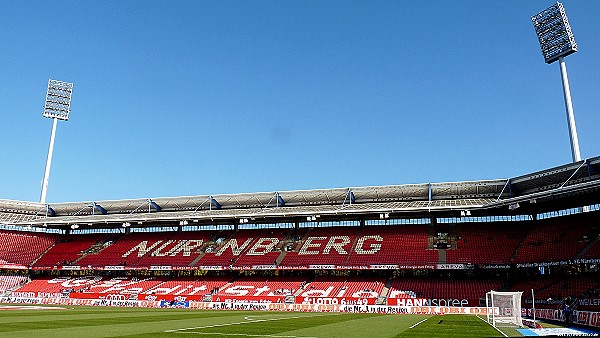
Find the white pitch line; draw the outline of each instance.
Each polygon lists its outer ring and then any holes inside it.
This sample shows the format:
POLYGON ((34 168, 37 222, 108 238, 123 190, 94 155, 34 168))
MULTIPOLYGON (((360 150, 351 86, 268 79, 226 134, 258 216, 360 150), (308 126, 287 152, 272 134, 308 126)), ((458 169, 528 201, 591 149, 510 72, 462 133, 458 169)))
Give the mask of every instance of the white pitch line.
POLYGON ((409 329, 411 329, 422 323, 428 319, 429 318, 426 318, 409 327, 409 329))
POLYGON ((241 322, 237 322, 221 324, 210 325, 197 327, 184 328, 178 329, 166 330, 163 332, 174 332, 190 330, 199 329, 209 328, 220 327, 236 325, 246 324, 251 323, 268 321, 275 320, 282 320, 280 319, 263 320, 265 319, 261 320, 257 320, 241 322))
POLYGON ((219 324, 210 325, 195 327, 176 329, 168 330, 163 331, 169 333, 173 332, 177 332, 189 330, 209 328, 229 326, 247 324, 261 322, 274 321, 290 319, 306 318, 309 317, 326 316, 324 315, 315 315, 313 316, 297 316, 285 317, 266 319, 255 319, 249 320, 245 318, 247 321, 242 322, 238 322, 219 324))
POLYGON ((483 321, 495 329, 501 334, 505 337, 508 337, 508 335, 507 335, 502 331, 488 322, 488 321, 483 319, 483 318, 478 315, 476 315, 476 317, 483 321))
POLYGON ((307 336, 303 336, 281 335, 266 335, 254 334, 232 333, 218 333, 196 332, 177 332, 175 333, 182 334, 194 334, 211 335, 232 336, 258 337, 284 338, 319 338, 317 337, 307 336))

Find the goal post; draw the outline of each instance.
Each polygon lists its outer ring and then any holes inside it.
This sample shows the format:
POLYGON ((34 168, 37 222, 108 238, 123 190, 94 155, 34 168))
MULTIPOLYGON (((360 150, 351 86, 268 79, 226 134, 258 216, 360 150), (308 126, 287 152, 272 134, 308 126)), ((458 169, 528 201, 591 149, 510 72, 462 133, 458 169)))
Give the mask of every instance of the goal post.
POLYGON ((521 300, 522 292, 510 292, 488 291, 486 295, 487 319, 488 323, 495 327, 522 327, 521 300))

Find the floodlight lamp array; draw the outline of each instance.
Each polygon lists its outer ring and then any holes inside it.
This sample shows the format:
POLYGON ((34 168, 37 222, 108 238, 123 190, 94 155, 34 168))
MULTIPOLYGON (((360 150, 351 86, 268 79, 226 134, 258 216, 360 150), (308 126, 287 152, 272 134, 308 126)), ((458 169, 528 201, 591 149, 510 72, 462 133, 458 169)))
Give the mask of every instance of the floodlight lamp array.
POLYGON ((60 119, 61 120, 69 120, 70 106, 73 88, 73 83, 64 82, 50 79, 48 82, 48 86, 45 104, 44 106, 43 117, 60 119))
POLYGON ((531 17, 532 21, 534 25, 545 61, 549 64, 557 60, 561 57, 571 54, 577 51, 577 47, 566 13, 562 4, 559 2, 536 15, 531 17))

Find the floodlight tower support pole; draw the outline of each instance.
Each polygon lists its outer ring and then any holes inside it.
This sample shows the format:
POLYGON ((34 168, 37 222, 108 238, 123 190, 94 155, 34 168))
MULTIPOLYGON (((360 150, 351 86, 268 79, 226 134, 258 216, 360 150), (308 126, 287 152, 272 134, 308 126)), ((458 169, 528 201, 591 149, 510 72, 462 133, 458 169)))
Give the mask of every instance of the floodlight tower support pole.
POLYGON ((42 116, 46 118, 52 118, 53 122, 51 135, 45 171, 44 177, 42 181, 42 189, 40 199, 40 203, 45 204, 53 152, 58 119, 67 121, 69 119, 71 98, 73 89, 73 83, 64 82, 50 79, 48 82, 48 87, 42 116))
POLYGON ((44 177, 42 183, 42 190, 41 192, 40 203, 46 204, 46 198, 49 179, 51 165, 54 147, 55 137, 58 119, 53 117, 53 121, 51 135, 46 164, 44 177))
POLYGON ((566 67, 566 63, 564 57, 560 56, 559 61, 563 90, 565 104, 570 138, 570 142, 573 162, 577 162, 581 160, 579 144, 575 120, 574 116, 572 103, 570 89, 566 67))

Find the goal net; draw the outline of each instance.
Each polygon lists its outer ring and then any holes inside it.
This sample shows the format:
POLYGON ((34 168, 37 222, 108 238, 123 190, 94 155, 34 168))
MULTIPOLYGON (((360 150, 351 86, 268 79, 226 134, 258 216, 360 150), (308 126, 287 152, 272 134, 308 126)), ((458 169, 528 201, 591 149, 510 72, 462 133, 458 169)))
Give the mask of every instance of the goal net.
POLYGON ((521 312, 521 300, 522 292, 505 292, 491 291, 486 294, 487 320, 493 327, 512 327, 516 326, 521 327, 523 326, 521 312))

